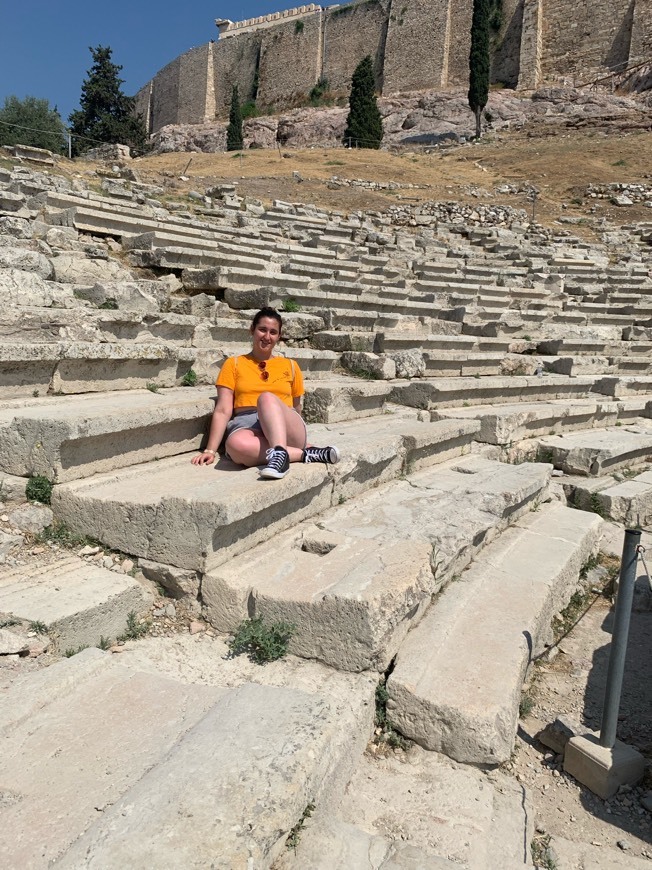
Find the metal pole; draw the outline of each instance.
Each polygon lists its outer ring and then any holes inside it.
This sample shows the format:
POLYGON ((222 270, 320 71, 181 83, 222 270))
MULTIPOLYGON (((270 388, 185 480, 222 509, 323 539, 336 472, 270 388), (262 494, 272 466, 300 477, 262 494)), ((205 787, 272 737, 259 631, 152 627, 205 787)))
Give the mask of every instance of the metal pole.
POLYGON ((615 745, 618 716, 627 648, 630 619, 633 601, 638 555, 641 534, 640 530, 626 529, 625 534, 611 644, 600 737, 600 746, 610 749, 615 745))
POLYGON ((68 143, 68 158, 72 160, 72 137, 71 133, 67 133, 68 143))

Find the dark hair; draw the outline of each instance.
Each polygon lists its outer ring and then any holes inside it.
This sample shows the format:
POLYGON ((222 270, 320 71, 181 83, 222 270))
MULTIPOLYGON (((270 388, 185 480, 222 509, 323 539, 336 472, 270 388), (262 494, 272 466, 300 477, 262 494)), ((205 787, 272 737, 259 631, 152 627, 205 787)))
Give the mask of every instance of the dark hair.
POLYGON ((264 307, 258 311, 253 318, 251 326, 253 330, 257 326, 261 319, 266 318, 277 319, 280 333, 282 329, 282 318, 280 314, 276 309, 269 307, 264 307))

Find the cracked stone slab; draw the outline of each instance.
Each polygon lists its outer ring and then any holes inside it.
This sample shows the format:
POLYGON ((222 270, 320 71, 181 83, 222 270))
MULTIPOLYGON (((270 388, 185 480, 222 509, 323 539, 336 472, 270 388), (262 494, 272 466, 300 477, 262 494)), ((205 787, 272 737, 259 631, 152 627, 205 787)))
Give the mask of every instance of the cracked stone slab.
POLYGON ((540 439, 538 443, 538 455, 545 458, 566 473, 590 476, 599 476, 632 464, 639 464, 652 459, 652 423, 642 419, 640 423, 616 429, 595 429, 588 432, 576 432, 561 436, 551 436, 540 439))
POLYGON ((522 685, 528 664, 550 638, 552 617, 566 605, 576 585, 580 569, 597 546, 603 523, 600 517, 552 503, 522 517, 477 556, 469 568, 437 598, 420 624, 411 632, 398 653, 396 665, 388 680, 388 716, 395 728, 428 749, 439 751, 461 762, 496 765, 509 759, 514 745, 522 685))

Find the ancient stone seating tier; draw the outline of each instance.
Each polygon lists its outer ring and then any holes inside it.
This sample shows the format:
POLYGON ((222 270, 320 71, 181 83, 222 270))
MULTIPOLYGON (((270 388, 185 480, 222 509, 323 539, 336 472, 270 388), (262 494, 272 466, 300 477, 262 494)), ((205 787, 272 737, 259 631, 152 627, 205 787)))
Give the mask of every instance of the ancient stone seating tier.
MULTIPOLYGON (((18 867, 208 866, 270 867, 287 836, 312 803, 321 810, 290 866, 345 870, 384 845, 364 831, 353 790, 336 813, 347 782, 359 783, 379 675, 389 670, 387 716, 393 727, 425 748, 465 764, 496 766, 509 758, 515 740, 521 685, 533 657, 548 643, 551 619, 571 598, 582 567, 597 548, 604 518, 644 525, 652 519, 652 280, 644 228, 632 228, 621 251, 535 228, 396 227, 386 215, 348 217, 290 203, 249 203, 231 192, 228 202, 163 208, 155 190, 111 181, 99 195, 65 179, 19 167, 0 171, 0 466, 3 500, 20 500, 29 476, 51 480, 53 521, 121 553, 140 571, 198 606, 217 634, 228 634, 249 616, 294 624, 289 659, 253 680, 225 657, 210 660, 210 679, 172 678, 147 658, 147 642, 118 657, 91 649, 13 683, 0 706, 0 732, 6 744, 0 779, 9 799, 0 805, 0 864, 18 867), (225 357, 248 350, 250 315, 266 303, 284 309, 285 335, 277 351, 296 359, 306 376, 305 414, 314 444, 337 443, 343 458, 336 466, 295 464, 285 479, 268 484, 222 457, 210 468, 191 467, 189 457, 201 446, 214 405, 214 378, 225 357), (69 714, 80 724, 75 758, 60 749, 69 714), (51 806, 67 807, 53 828, 51 806)), ((0 568, 0 612, 47 626, 61 651, 120 635, 131 612, 146 609, 151 598, 137 580, 69 553, 53 563, 0 568)), ((494 786, 473 769, 426 763, 439 791, 431 851, 391 852, 402 867, 439 866, 453 852, 468 868, 528 867, 529 853, 521 849, 528 812, 520 790, 494 786), (439 817, 453 789, 464 822, 452 828, 439 817)), ((412 784, 422 813, 433 797, 412 784)), ((3 540, 1 560, 14 545, 3 540)))

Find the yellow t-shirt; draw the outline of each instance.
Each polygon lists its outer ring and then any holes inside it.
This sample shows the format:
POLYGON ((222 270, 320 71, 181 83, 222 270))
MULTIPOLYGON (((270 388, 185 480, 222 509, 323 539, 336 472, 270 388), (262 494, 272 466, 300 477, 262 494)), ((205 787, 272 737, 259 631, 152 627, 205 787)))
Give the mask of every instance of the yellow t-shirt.
POLYGON ((228 358, 223 365, 216 380, 216 386, 230 388, 234 393, 234 410, 247 406, 255 407, 261 392, 271 392, 288 406, 293 408, 293 399, 302 396, 304 392, 303 378, 299 366, 292 360, 282 357, 273 357, 266 361, 265 371, 269 372, 269 378, 264 381, 258 362, 249 355, 228 358))

